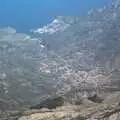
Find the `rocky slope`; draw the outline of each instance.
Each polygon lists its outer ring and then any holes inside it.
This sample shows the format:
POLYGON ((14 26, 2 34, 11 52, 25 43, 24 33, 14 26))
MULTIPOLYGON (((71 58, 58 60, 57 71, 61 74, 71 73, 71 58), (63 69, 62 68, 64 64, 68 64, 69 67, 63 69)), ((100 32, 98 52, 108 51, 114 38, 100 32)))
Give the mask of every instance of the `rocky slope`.
MULTIPOLYGON (((93 10, 88 12, 88 16, 84 17, 64 17, 60 16, 54 20, 51 24, 44 27, 36 30, 32 30, 31 35, 21 34, 23 33, 17 33, 17 31, 9 27, 0 29, 0 97, 0 110, 5 112, 7 109, 7 111, 15 109, 16 110, 26 108, 39 103, 50 96, 59 95, 63 95, 67 103, 74 105, 80 101, 86 98, 88 99, 97 94, 99 95, 108 94, 109 92, 118 91, 120 90, 120 37, 120 0, 113 0, 112 4, 106 6, 97 10, 93 10)), ((103 107, 107 103, 100 103, 103 109, 101 110, 97 104, 98 113, 105 109, 107 109, 103 107)), ((89 114, 89 109, 85 108, 86 113, 85 115, 89 114)), ((109 110, 116 110, 115 106, 109 110)), ((92 106, 90 106, 93 111, 96 109, 92 106)), ((66 116, 66 112, 65 112, 63 116, 66 116)), ((43 117, 46 114, 42 114, 43 117)), ((51 113, 47 112, 49 113, 51 117, 51 113)), ((54 116, 54 112, 52 115, 54 116)), ((71 111, 75 112, 74 110, 71 111)))
POLYGON ((32 38, 32 37, 25 34, 17 33, 14 29, 10 28, 3 28, 5 29, 0 29, 0 97, 1 95, 0 102, 0 109, 16 108, 17 105, 19 109, 19 106, 24 105, 29 105, 33 103, 36 103, 37 99, 39 101, 41 95, 41 98, 52 94, 52 92, 56 89, 52 88, 52 87, 55 80, 52 80, 53 78, 55 79, 55 75, 53 74, 46 73, 40 72, 40 63, 41 59, 44 59, 45 55, 43 51, 44 48, 40 46, 43 46, 37 38, 32 38), (35 102, 30 98, 32 98, 35 97, 35 102))
POLYGON ((59 107, 58 107, 55 109, 45 109, 45 108, 38 110, 31 110, 13 111, 5 113, 2 114, 0 118, 2 120, 37 120, 120 120, 120 102, 119 104, 120 96, 120 92, 115 92, 111 94, 106 94, 104 98, 105 98, 103 102, 98 104, 99 103, 95 103, 85 100, 84 99, 84 103, 80 105, 66 105, 59 107), (2 116, 5 116, 3 119, 2 116))
POLYGON ((119 22, 120 14, 120 9, 119 5, 120 1, 113 1, 111 5, 108 5, 103 8, 89 12, 88 16, 80 18, 81 17, 57 17, 58 21, 65 21, 63 22, 69 24, 68 28, 64 29, 63 31, 59 31, 59 30, 52 34, 49 34, 45 33, 39 36, 43 38, 42 39, 46 44, 46 48, 48 51, 48 56, 49 56, 46 61, 43 60, 44 64, 46 64, 46 68, 42 69, 42 71, 48 70, 51 73, 55 73, 59 75, 58 78, 59 80, 57 84, 57 88, 62 89, 64 93, 64 91, 69 91, 73 86, 77 87, 77 85, 80 89, 84 88, 84 89, 88 88, 96 90, 101 89, 108 89, 110 88, 115 90, 119 90, 119 78, 120 68, 119 64, 120 58, 120 43, 119 36, 120 26, 119 28, 120 20, 119 22), (54 64, 55 62, 54 67, 53 66, 53 62, 54 64))

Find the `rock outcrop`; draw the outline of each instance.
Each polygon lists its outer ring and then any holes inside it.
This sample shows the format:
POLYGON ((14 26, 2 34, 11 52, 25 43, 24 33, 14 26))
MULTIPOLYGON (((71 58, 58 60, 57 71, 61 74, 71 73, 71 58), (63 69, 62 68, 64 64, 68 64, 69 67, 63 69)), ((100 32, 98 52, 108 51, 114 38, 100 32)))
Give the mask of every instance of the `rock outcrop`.
POLYGON ((56 97, 58 96, 54 97, 52 97, 47 99, 43 101, 39 104, 34 106, 31 106, 30 109, 43 109, 41 108, 53 109, 59 106, 65 105, 64 104, 64 98, 60 96, 56 97))
MULTIPOLYGON (((117 99, 117 96, 120 96, 120 92, 114 92, 116 93, 107 94, 106 97, 112 99, 113 101, 99 103, 92 104, 88 106, 87 104, 75 105, 66 105, 59 107, 58 107, 54 109, 41 109, 37 110, 33 109, 34 110, 29 110, 15 111, 2 114, 0 120, 34 120, 120 120, 120 104, 119 99, 117 99), (112 95, 115 95, 116 97, 112 97, 112 95), (115 101, 117 102, 114 102, 115 101), (3 116, 5 117, 2 117, 3 116)), ((108 99, 104 100, 105 101, 108 99)))

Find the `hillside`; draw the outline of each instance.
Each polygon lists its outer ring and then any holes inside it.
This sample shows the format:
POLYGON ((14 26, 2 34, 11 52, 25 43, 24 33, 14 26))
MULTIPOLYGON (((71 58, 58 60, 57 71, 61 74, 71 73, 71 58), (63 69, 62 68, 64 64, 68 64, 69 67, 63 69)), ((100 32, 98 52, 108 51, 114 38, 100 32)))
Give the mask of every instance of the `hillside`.
MULTIPOLYGON (((88 16, 80 17, 70 17, 59 16, 51 23, 43 27, 36 30, 31 30, 31 34, 27 35, 22 33, 17 33, 17 31, 9 27, 0 29, 0 97, 0 108, 1 112, 5 111, 15 110, 28 109, 30 106, 38 104, 48 98, 52 96, 60 95, 64 96, 66 104, 70 104, 75 105, 82 100, 90 98, 97 94, 100 98, 106 94, 113 93, 120 90, 120 20, 120 0, 113 0, 112 4, 108 5, 103 8, 100 8, 96 10, 91 10, 88 12, 88 16)), ((104 106, 104 102, 100 104, 104 106)))

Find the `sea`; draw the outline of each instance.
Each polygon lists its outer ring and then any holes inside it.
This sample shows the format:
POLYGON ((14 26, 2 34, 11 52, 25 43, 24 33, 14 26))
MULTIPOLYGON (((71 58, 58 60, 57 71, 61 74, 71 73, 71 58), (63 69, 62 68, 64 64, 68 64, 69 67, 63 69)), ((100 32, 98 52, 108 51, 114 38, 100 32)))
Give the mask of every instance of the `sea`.
POLYGON ((56 16, 83 16, 87 14, 88 10, 95 8, 103 7, 104 5, 108 4, 113 0, 0 0, 0 28, 3 27, 7 27, 9 26, 15 28, 17 31, 22 32, 27 32, 31 29, 33 29, 38 28, 50 23, 52 20, 56 18, 56 16))

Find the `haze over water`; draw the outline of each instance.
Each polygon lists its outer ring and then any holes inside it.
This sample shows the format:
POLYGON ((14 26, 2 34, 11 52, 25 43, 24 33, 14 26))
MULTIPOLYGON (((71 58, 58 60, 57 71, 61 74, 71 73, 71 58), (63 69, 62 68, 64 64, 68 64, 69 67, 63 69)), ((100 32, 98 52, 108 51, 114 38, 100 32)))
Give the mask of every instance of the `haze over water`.
POLYGON ((0 0, 0 27, 4 27, 9 26, 13 27, 19 31, 21 32, 25 32, 29 31, 29 29, 37 28, 42 26, 46 24, 51 22, 55 17, 60 15, 71 16, 76 16, 85 15, 89 9, 101 7, 111 2, 111 0, 0 0))

